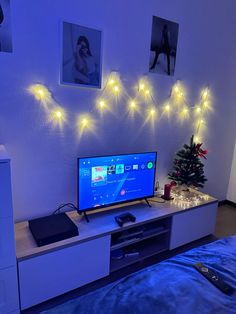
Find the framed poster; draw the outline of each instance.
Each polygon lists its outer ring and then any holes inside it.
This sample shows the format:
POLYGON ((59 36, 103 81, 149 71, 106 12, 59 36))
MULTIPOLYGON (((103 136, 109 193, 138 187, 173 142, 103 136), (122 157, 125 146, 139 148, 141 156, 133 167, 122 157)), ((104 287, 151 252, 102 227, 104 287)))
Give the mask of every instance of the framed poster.
POLYGON ((62 22, 62 50, 61 83, 77 86, 97 88, 101 88, 102 72, 102 34, 101 30, 91 28, 67 22, 62 22))
POLYGON ((179 25, 176 23, 159 17, 153 16, 152 25, 152 29, 150 49, 149 72, 156 73, 173 76, 174 75, 176 59, 179 25))
POLYGON ((10 4, 10 0, 0 0, 0 52, 12 52, 12 41, 11 22, 11 17, 10 4))

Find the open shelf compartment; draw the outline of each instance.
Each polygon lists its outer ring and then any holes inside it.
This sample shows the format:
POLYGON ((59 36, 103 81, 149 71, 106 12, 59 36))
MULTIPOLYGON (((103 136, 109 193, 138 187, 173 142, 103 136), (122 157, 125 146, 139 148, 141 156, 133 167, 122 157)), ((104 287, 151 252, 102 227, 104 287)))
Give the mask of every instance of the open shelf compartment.
POLYGON ((166 218, 159 221, 152 222, 147 224, 131 228, 127 230, 118 232, 118 233, 112 235, 111 250, 110 271, 113 272, 117 270, 132 264, 143 260, 154 255, 161 253, 169 249, 170 227, 170 218, 166 218))
POLYGON ((170 232, 170 218, 166 218, 164 219, 163 219, 148 223, 134 227, 114 233, 111 237, 111 251, 115 250, 140 241, 170 232))

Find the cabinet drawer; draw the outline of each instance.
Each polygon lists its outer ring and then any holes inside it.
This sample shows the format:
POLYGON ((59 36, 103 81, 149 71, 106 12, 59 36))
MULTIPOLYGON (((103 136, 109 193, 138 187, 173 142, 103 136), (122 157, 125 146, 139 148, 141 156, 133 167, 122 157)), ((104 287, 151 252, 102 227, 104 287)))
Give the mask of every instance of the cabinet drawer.
POLYGON ((15 242, 14 233, 14 229, 13 218, 0 218, 0 269, 16 265, 15 242))
POLYGON ((218 203, 212 203, 214 204, 205 205, 173 216, 171 232, 170 249, 174 249, 175 248, 206 236, 212 234, 214 231, 216 219, 216 215, 218 203))
POLYGON ((0 313, 2 314, 6 314, 11 313, 14 311, 19 312, 18 292, 17 275, 16 266, 0 270, 0 313))
POLYGON ((27 308, 64 293, 106 276, 109 274, 110 248, 110 236, 104 236, 106 237, 99 238, 69 247, 64 248, 39 256, 30 258, 26 260, 20 261, 18 265, 21 302, 21 309, 27 308))

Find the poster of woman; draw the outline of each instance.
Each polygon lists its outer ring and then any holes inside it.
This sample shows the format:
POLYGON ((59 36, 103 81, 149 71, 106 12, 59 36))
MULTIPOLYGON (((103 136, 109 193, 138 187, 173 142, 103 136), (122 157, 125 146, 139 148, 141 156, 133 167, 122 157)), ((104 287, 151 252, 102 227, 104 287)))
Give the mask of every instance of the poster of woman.
POLYGON ((11 27, 10 4, 10 0, 0 0, 0 52, 12 52, 12 40, 11 27))
POLYGON ((71 23, 63 22, 62 33, 63 31, 63 36, 62 59, 61 82, 63 84, 67 84, 88 87, 101 88, 101 76, 102 71, 101 60, 102 33, 101 31, 71 23))
POLYGON ((174 75, 176 59, 177 51, 178 34, 179 26, 177 23, 168 20, 153 16, 152 25, 152 30, 150 50, 149 72, 163 74, 167 75, 172 76, 174 75))

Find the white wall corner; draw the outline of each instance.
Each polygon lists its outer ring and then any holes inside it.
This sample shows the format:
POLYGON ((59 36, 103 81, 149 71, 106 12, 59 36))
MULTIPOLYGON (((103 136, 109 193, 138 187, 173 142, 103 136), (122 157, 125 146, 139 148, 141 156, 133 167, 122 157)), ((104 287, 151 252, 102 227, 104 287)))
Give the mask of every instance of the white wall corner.
POLYGON ((231 201, 235 203, 236 203, 236 143, 235 141, 235 146, 234 151, 232 163, 230 177, 228 188, 227 195, 227 200, 231 201))
POLYGON ((0 144, 0 161, 2 162, 6 161, 10 161, 10 157, 7 151, 5 146, 2 144, 0 144))

